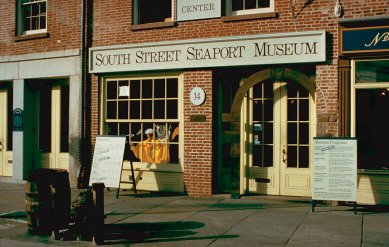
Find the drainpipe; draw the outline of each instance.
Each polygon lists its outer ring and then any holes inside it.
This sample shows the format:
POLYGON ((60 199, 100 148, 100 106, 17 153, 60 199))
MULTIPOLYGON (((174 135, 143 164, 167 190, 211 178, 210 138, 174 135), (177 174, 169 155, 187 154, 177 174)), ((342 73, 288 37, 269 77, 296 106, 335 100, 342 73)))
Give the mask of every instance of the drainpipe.
POLYGON ((79 154, 79 159, 80 165, 79 170, 77 173, 77 188, 79 188, 83 185, 80 184, 81 180, 82 173, 84 161, 84 157, 83 153, 85 136, 84 135, 84 107, 85 101, 84 92, 85 94, 84 86, 86 82, 85 67, 86 59, 85 54, 86 44, 85 40, 86 34, 85 36, 86 10, 87 9, 86 2, 88 0, 81 0, 81 35, 80 46, 81 62, 80 67, 81 65, 81 96, 80 103, 81 101, 80 118, 80 129, 79 154))
POLYGON ((90 93, 90 76, 88 72, 89 55, 89 49, 91 46, 92 38, 92 30, 91 28, 93 16, 93 0, 82 0, 81 12, 82 10, 81 19, 81 66, 82 85, 81 92, 81 122, 80 126, 81 136, 79 152, 80 154, 80 169, 78 175, 78 188, 87 188, 89 184, 89 175, 91 167, 91 159, 90 155, 91 151, 90 128, 90 102, 91 98, 90 93))

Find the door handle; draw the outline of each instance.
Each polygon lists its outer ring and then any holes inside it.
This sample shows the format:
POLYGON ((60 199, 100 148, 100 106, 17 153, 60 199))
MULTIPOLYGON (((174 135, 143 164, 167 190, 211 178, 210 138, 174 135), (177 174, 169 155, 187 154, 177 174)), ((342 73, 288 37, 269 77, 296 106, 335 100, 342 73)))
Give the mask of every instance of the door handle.
POLYGON ((283 149, 282 152, 282 162, 285 163, 286 163, 287 159, 287 153, 285 149, 283 149))
POLYGON ((4 140, 0 139, 0 150, 1 152, 4 148, 3 141, 4 140))

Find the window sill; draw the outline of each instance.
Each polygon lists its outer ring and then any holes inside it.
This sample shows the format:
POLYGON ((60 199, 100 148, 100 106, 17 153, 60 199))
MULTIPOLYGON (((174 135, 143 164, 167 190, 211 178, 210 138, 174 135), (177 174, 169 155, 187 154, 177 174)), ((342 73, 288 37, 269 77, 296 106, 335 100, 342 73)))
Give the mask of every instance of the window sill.
POLYGON ((224 16, 221 18, 223 22, 229 22, 246 20, 250 20, 268 18, 273 18, 278 17, 278 14, 275 12, 270 12, 268 13, 249 14, 245 15, 228 16, 224 16))
POLYGON ((171 22, 160 22, 152 23, 140 24, 132 25, 130 28, 131 31, 136 31, 140 30, 153 29, 162 28, 173 27, 177 24, 173 21, 169 21, 171 22))
POLYGON ((42 33, 26 35, 16 36, 14 39, 15 42, 29 40, 44 38, 46 38, 50 37, 49 33, 45 32, 46 33, 42 33))

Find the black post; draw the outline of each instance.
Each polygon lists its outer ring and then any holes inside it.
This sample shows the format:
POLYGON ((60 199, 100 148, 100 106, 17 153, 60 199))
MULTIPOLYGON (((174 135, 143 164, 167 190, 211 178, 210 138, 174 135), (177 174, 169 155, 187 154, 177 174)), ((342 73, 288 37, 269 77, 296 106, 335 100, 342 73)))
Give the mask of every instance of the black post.
POLYGON ((99 245, 104 243, 104 187, 105 189, 104 183, 93 183, 92 185, 93 201, 93 218, 92 220, 94 223, 93 239, 95 244, 99 245))

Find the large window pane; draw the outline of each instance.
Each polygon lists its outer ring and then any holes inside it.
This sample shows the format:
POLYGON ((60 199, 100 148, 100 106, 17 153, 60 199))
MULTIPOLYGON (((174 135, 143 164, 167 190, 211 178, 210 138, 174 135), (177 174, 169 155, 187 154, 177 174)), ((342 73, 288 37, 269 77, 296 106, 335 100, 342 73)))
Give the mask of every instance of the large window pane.
POLYGON ((389 169, 389 154, 388 150, 389 136, 388 125, 389 127, 389 119, 386 115, 389 108, 389 91, 386 89, 356 89, 356 137, 358 141, 358 168, 363 169, 389 169))
POLYGON ((69 87, 68 85, 65 85, 61 86, 61 146, 60 148, 61 152, 65 152, 65 153, 69 152, 69 87))
POLYGON ((130 83, 130 98, 134 100, 135 99, 140 99, 140 80, 131 80, 130 83))
POLYGON ((117 117, 117 102, 115 101, 108 101, 107 104, 107 118, 110 119, 116 119, 117 117))
POLYGON ((117 82, 115 81, 108 81, 107 84, 107 99, 116 99, 117 97, 117 82))
POLYGON ((171 18, 172 6, 172 1, 170 0, 135 0, 138 4, 138 23, 134 23, 136 24, 140 24, 158 22, 163 22, 168 20, 168 18, 171 18))
POLYGON ((8 119, 7 138, 7 150, 10 151, 12 150, 13 136, 13 96, 13 91, 12 86, 8 88, 8 96, 7 100, 8 100, 7 104, 8 114, 7 119, 8 119))
POLYGON ((39 151, 42 152, 50 152, 51 150, 51 87, 47 85, 45 85, 40 88, 39 116, 39 151))
POLYGON ((231 3, 231 10, 236 14, 242 14, 259 13, 265 11, 271 11, 271 9, 266 9, 270 7, 272 0, 226 0, 231 3), (251 12, 247 12, 247 13, 244 11, 249 11, 252 10, 251 12))
POLYGON ((159 164, 160 163, 179 163, 180 145, 179 138, 178 89, 178 78, 145 78, 131 80, 127 79, 107 80, 106 85, 105 101, 106 107, 106 131, 111 135, 128 135, 130 138, 130 147, 138 161, 142 162, 159 164))
POLYGON ((389 82, 389 60, 377 60, 373 61, 357 61, 356 64, 356 83, 366 83, 385 82, 389 82))

